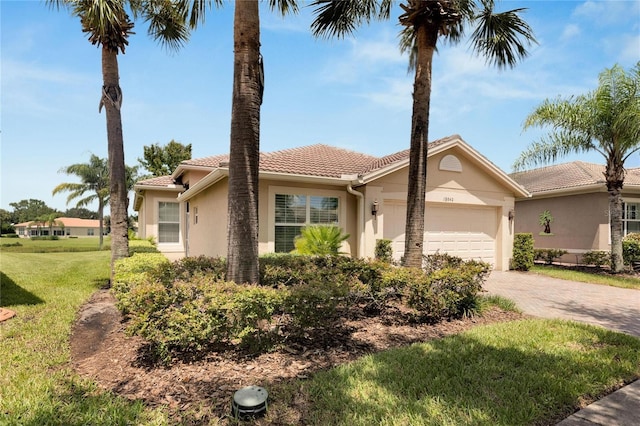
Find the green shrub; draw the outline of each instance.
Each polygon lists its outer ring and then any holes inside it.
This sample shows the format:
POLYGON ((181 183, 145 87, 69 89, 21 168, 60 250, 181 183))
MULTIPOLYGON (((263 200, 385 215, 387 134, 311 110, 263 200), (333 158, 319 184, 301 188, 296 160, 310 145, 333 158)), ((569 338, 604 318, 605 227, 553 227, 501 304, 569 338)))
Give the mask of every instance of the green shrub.
POLYGON ((528 271, 534 266, 534 246, 533 235, 530 233, 516 233, 514 237, 513 256, 510 265, 510 269, 522 271, 528 271))
POLYGON ((135 302, 132 306, 131 297, 131 290, 139 285, 148 284, 152 281, 150 274, 154 272, 157 268, 170 264, 169 260, 160 253, 136 253, 129 257, 120 259, 115 264, 115 271, 113 281, 111 284, 112 291, 117 301, 117 307, 126 314, 136 307, 135 302))
POLYGON ((451 267, 456 268, 463 264, 463 260, 459 257, 453 256, 446 253, 440 253, 439 251, 433 254, 423 256, 423 268, 427 274, 429 274, 442 269, 451 267))
POLYGON ((640 260, 640 233, 630 233, 624 237, 622 242, 623 246, 623 259, 625 264, 630 264, 634 261, 640 260))
POLYGON ((439 321, 445 318, 454 318, 474 314, 478 304, 478 294, 481 290, 485 279, 490 270, 490 265, 485 262, 453 260, 454 266, 447 266, 415 278, 407 283, 404 292, 408 306, 416 310, 422 320, 432 322, 439 321))
POLYGON ((343 234, 341 229, 337 226, 331 225, 312 225, 301 228, 301 235, 294 240, 295 248, 294 253, 305 255, 319 255, 321 256, 341 254, 339 250, 343 242, 349 238, 349 234, 343 234))
POLYGON ((390 263, 394 262, 392 256, 393 252, 392 245, 392 241, 388 239, 379 239, 376 241, 375 252, 374 250, 375 255, 375 259, 383 262, 390 263))
POLYGON ((558 249, 542 248, 544 249, 535 249, 534 252, 535 260, 543 260, 548 265, 550 265, 556 260, 568 253, 566 250, 558 249))
POLYGON ((161 254, 139 253, 117 262, 114 289, 120 307, 129 319, 128 331, 147 339, 154 354, 161 359, 168 360, 180 353, 197 353, 216 345, 239 346, 246 351, 261 352, 289 336, 303 336, 306 330, 333 327, 338 311, 351 305, 364 309, 382 309, 392 300, 404 303, 414 310, 416 320, 433 321, 470 314, 477 306, 478 294, 490 265, 481 262, 467 261, 446 255, 435 255, 427 261, 429 273, 421 269, 400 268, 380 261, 369 261, 339 256, 268 255, 260 258, 262 285, 240 285, 224 282, 225 263, 223 259, 202 257, 187 258, 171 263, 161 254))
POLYGON ((593 265, 599 268, 605 265, 609 265, 611 263, 611 259, 610 252, 606 251, 601 251, 595 250, 593 251, 589 251, 583 254, 581 260, 583 264, 589 265, 593 265))

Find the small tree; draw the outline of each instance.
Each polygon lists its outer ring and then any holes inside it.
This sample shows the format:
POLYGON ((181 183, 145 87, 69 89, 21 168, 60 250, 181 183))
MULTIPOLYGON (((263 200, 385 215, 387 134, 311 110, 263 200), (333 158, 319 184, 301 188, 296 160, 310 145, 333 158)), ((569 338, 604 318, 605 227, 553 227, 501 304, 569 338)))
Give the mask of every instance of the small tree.
POLYGON ((546 234, 551 234, 550 223, 554 221, 552 220, 554 219, 549 210, 545 210, 540 214, 539 219, 539 224, 544 227, 544 231, 542 231, 546 234))
POLYGON ((157 177, 171 174, 183 160, 191 159, 192 155, 192 144, 185 145, 172 139, 169 143, 163 146, 156 144, 143 147, 143 158, 138 158, 138 162, 148 171, 152 174, 153 177, 157 177))

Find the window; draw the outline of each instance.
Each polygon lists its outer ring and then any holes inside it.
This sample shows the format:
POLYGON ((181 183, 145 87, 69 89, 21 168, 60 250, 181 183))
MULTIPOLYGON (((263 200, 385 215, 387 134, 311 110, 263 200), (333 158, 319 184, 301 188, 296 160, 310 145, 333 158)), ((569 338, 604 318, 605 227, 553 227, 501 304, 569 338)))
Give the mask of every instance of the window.
POLYGON ((87 235, 90 236, 94 236, 94 230, 93 228, 89 228, 88 230, 87 228, 87 235))
POLYGON ((300 229, 307 224, 338 224, 339 213, 339 197, 316 196, 301 194, 297 195, 291 194, 275 194, 275 252, 290 252, 295 248, 294 243, 295 237, 300 235, 300 229))
POLYGON ((158 234, 158 243, 179 243, 180 224, 179 211, 179 204, 174 202, 159 202, 158 234))
POLYGON ((640 232, 640 202, 638 203, 623 203, 623 229, 624 235, 631 233, 635 233, 640 232))
POLYGON ((64 235, 64 230, 62 229, 54 229, 53 232, 55 236, 64 236, 65 234, 64 235))

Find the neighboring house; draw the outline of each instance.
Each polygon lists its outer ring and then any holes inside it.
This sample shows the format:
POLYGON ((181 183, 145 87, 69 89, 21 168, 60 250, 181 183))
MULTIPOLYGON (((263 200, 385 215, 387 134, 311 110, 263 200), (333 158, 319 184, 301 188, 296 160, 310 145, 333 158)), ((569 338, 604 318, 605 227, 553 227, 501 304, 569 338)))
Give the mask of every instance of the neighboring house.
MULTIPOLYGON (((288 252, 294 248, 294 238, 305 224, 336 224, 350 235, 341 250, 353 256, 373 258, 376 241, 383 238, 392 240, 394 258, 401 259, 404 249, 409 150, 403 151, 380 158, 339 148, 320 144, 261 154, 259 181, 259 253, 288 252)), ((479 259, 493 264, 496 269, 508 270, 513 244, 513 213, 515 198, 528 197, 528 192, 458 136, 454 135, 431 143, 429 149, 426 202, 425 253, 446 252, 467 259, 479 259)), ((135 186, 134 209, 139 212, 139 236, 143 238, 154 237, 160 250, 172 260, 187 255, 227 256, 227 236, 228 155, 183 161, 172 175, 138 182, 135 186)))
MULTIPOLYGON (((534 247, 563 249, 570 252, 560 260, 579 264, 583 253, 594 250, 610 251, 609 197, 604 177, 605 165, 576 161, 512 174, 511 177, 531 193, 531 198, 516 199, 515 218, 515 233, 532 233, 534 237, 534 247), (544 211, 549 211, 554 220, 550 224, 550 233, 545 234, 539 218, 544 211)), ((633 232, 640 232, 640 168, 626 169, 625 181, 622 194, 624 203, 623 213, 624 235, 633 232)))
POLYGON ((19 237, 24 238, 39 236, 47 236, 52 235, 56 236, 77 237, 84 237, 99 236, 100 220, 72 218, 61 217, 56 219, 52 227, 48 222, 38 221, 25 222, 14 225, 14 226, 19 237))

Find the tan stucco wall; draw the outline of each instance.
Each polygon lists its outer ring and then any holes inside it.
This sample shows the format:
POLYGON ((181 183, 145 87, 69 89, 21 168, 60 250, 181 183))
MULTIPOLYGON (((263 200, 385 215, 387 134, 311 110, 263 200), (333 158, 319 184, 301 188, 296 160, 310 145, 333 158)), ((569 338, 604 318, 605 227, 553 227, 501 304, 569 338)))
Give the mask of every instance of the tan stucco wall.
POLYGON ((181 179, 183 184, 187 184, 190 186, 192 186, 200 180, 210 173, 210 170, 185 170, 183 174, 181 175, 181 179))
POLYGON ((518 200, 516 206, 515 229, 517 233, 532 233, 534 238, 534 248, 554 248, 568 250, 573 254, 593 250, 609 250, 610 244, 609 236, 608 195, 604 192, 586 194, 562 196, 561 197, 518 200), (549 210, 554 219, 551 225, 551 235, 540 235, 544 228, 539 224, 539 216, 544 210, 549 210))
POLYGON ((227 208, 228 204, 227 197, 227 180, 226 178, 202 192, 189 200, 189 205, 190 213, 189 217, 188 256, 194 256, 203 255, 215 257, 226 257, 227 251, 227 208), (198 224, 195 223, 196 210, 197 208, 198 224))

